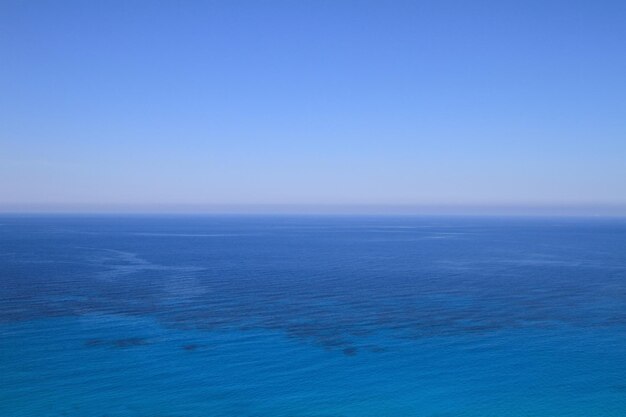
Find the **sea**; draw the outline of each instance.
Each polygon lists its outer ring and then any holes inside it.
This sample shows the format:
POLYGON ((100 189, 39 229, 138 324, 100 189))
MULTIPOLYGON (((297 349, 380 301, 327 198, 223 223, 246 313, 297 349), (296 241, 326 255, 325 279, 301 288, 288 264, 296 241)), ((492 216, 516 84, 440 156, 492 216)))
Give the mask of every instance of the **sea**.
POLYGON ((557 217, 177 215, 4 215, 0 217, 0 417, 622 417, 626 416, 626 219, 557 217))

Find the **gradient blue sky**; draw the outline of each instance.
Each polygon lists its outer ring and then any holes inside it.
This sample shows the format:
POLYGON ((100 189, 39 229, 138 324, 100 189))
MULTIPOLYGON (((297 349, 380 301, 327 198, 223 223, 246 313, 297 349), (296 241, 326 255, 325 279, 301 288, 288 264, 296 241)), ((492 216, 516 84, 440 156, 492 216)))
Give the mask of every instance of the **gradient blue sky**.
POLYGON ((626 1, 620 1, 199 1, 1 1, 0 10, 0 210, 160 210, 245 205, 287 205, 515 207, 563 206, 626 207, 626 1))

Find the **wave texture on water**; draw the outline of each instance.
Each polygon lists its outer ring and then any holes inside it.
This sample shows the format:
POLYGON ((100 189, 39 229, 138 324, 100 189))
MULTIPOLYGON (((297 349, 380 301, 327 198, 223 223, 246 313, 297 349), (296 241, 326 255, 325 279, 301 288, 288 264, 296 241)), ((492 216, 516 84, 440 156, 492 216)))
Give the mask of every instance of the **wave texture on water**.
POLYGON ((626 407, 626 222, 621 220, 406 217, 211 217, 124 218, 6 217, 0 240, 0 349, 0 414, 14 416, 305 416, 624 416, 626 407))

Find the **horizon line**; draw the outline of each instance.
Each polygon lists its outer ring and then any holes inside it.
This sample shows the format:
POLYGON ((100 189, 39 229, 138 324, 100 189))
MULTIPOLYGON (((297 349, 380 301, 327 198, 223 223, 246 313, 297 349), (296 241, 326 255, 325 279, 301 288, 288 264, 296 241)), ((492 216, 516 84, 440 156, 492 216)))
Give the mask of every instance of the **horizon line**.
POLYGON ((422 215, 435 216, 439 215, 462 216, 547 216, 570 217, 574 216, 587 217, 626 217, 626 204, 456 204, 288 204, 6 204, 0 206, 0 215, 206 215, 422 215))

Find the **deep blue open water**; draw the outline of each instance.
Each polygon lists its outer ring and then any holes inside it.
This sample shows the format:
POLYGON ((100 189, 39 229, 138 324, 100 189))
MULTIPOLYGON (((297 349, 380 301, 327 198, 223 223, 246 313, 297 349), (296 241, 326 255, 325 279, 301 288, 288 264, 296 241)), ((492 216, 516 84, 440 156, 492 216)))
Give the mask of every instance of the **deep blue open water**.
POLYGON ((71 417, 202 417, 207 416, 306 417, 561 417, 626 417, 626 219, 403 217, 234 217, 136 217, 0 216, 0 417, 66 416, 71 417))

